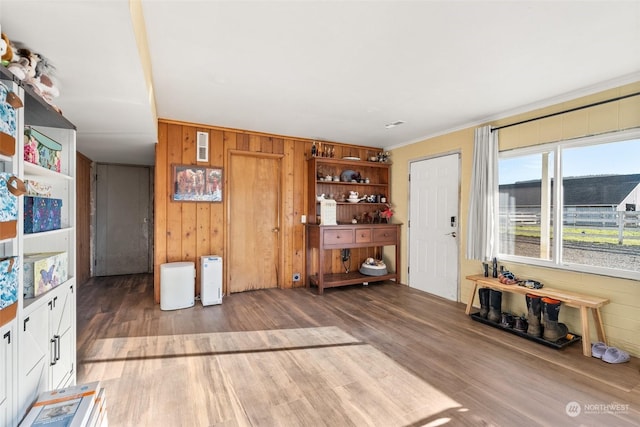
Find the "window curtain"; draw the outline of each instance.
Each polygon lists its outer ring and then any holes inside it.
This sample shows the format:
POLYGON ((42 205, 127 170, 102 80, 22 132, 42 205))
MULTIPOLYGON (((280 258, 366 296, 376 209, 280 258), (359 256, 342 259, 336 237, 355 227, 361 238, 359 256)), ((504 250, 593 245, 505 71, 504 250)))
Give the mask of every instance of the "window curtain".
POLYGON ((497 246, 498 166, 498 137, 497 132, 492 132, 490 126, 475 129, 474 142, 474 152, 467 232, 467 249, 466 254, 468 259, 484 261, 490 260, 496 255, 497 246))

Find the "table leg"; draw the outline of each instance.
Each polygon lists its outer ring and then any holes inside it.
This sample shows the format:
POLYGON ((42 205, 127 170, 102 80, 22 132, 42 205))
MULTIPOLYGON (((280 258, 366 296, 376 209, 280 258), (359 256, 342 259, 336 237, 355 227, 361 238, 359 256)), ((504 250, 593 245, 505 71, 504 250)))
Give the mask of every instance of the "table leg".
POLYGON ((587 311, 587 307, 581 305, 580 310, 580 314, 582 326, 582 337, 583 355, 591 357, 591 343, 589 329, 589 325, 587 311))
POLYGON ((475 297, 478 283, 475 280, 471 296, 470 297, 466 307, 465 312, 466 315, 470 315, 470 314, 475 297))
POLYGON ((310 289, 311 285, 311 276, 312 274, 310 270, 311 268, 311 260, 312 262, 311 254, 313 250, 314 249, 307 248, 306 253, 306 261, 305 268, 306 276, 305 287, 310 289))
POLYGON ((600 308, 593 308, 592 311, 596 328, 596 330, 599 341, 603 342, 608 345, 605 333, 601 315, 599 309, 600 308))
POLYGON ((324 249, 320 248, 318 250, 318 295, 322 295, 323 294, 324 284, 324 249))

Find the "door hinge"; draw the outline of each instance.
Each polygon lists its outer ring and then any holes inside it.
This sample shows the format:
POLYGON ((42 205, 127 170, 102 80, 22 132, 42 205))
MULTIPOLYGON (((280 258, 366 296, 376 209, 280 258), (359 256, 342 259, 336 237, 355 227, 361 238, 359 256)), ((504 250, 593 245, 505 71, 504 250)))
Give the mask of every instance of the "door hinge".
POLYGON ((9 345, 10 343, 11 345, 11 331, 7 331, 2 338, 7 339, 9 345))
POLYGON ((408 180, 410 183, 411 179, 411 174, 409 174, 408 176, 408 180))

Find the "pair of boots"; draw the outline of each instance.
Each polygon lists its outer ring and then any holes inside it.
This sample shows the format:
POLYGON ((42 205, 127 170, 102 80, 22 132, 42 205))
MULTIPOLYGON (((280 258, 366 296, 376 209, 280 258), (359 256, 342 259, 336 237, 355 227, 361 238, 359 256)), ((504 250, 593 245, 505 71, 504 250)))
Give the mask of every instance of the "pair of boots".
POLYGON ((537 337, 542 336, 543 339, 554 342, 566 336, 569 330, 566 325, 558 322, 559 313, 561 301, 546 297, 542 297, 530 294, 525 294, 528 312, 528 320, 527 334, 537 337))
POLYGON ((478 291, 481 308, 480 309, 479 316, 493 322, 497 323, 501 321, 501 306, 502 292, 488 288, 480 288, 478 291))

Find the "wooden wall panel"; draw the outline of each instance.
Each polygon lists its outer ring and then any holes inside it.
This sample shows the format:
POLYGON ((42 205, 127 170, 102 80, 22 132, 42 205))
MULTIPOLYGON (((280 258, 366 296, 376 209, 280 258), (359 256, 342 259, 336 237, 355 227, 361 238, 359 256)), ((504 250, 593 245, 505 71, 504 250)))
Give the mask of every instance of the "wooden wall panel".
MULTIPOLYGON (((224 244, 224 203, 217 203, 210 206, 210 228, 209 232, 210 242, 209 254, 225 257, 224 244)), ((211 130, 210 147, 210 153, 211 157, 210 162, 212 166, 224 167, 224 132, 221 130, 211 130)), ((224 182, 226 176, 223 169, 223 193, 224 191, 224 182)))
MULTIPOLYGON (((182 227, 181 232, 182 237, 181 246, 181 260, 197 262, 196 255, 196 245, 197 219, 196 211, 198 203, 192 202, 180 203, 182 208, 181 217, 181 223, 182 227)), ((182 157, 180 163, 183 164, 196 165, 196 128, 189 126, 182 126, 182 157)))
POLYGON ((91 184, 92 180, 91 173, 91 169, 92 161, 82 154, 78 152, 76 156, 76 270, 75 275, 77 285, 81 285, 91 277, 91 184))
POLYGON ((168 187, 169 179, 167 176, 170 172, 168 157, 168 125, 165 123, 158 123, 158 143, 156 144, 155 157, 156 166, 154 169, 154 266, 154 299, 158 304, 160 300, 160 290, 159 286, 160 270, 160 264, 167 262, 167 227, 168 187))
MULTIPOLYGON (((166 254, 166 262, 172 262, 183 261, 182 256, 182 210, 184 203, 176 203, 171 200, 173 175, 171 166, 182 163, 182 126, 169 126, 168 133, 167 161, 168 161, 165 187, 167 202, 165 208, 167 212, 167 227, 164 231, 167 237, 166 254)), ((156 164, 157 169, 163 166, 156 164)))
MULTIPOLYGON (((197 267, 196 293, 199 293, 199 257, 205 255, 218 255, 223 257, 225 267, 226 230, 229 221, 226 200, 226 188, 228 184, 228 154, 230 150, 236 150, 283 155, 281 236, 283 267, 281 287, 285 288, 305 286, 305 228, 300 216, 306 212, 307 194, 306 159, 313 141, 307 139, 286 137, 256 132, 193 124, 161 119, 158 124, 159 141, 156 148, 155 189, 155 213, 154 294, 156 302, 160 302, 159 267, 162 263, 180 261, 194 261, 197 267), (196 131, 208 132, 210 145, 208 166, 223 166, 223 203, 175 202, 171 201, 172 187, 172 165, 179 164, 206 165, 196 162, 196 131), (293 273, 300 273, 301 281, 293 282, 293 273)), ((355 156, 365 157, 372 148, 336 143, 328 143, 335 148, 336 157, 355 156)), ((329 261, 333 268, 341 268, 340 251, 333 251, 329 261)), ((359 252, 353 259, 351 268, 358 268, 353 262, 364 254, 359 252)), ((226 282, 222 288, 226 295, 226 282)))

